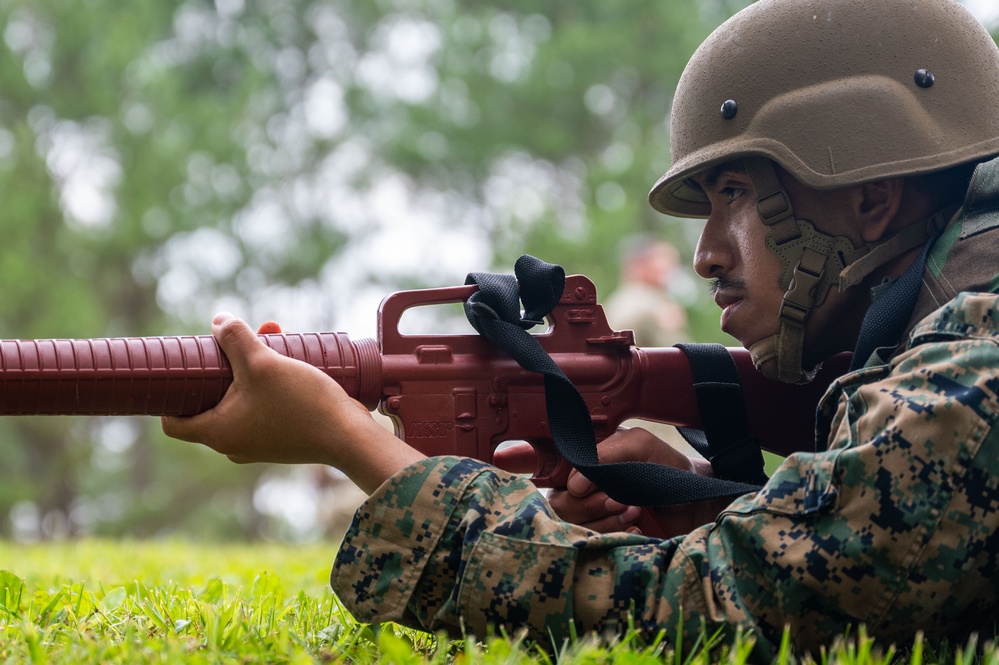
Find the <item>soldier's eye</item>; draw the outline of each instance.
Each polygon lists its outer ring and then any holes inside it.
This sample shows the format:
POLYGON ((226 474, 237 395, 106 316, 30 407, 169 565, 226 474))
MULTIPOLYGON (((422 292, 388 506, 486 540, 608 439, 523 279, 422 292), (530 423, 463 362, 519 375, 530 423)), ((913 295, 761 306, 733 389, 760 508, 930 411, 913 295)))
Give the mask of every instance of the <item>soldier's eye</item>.
POLYGON ((721 194, 725 197, 728 202, 732 202, 741 196, 745 192, 742 189, 734 187, 725 187, 720 190, 721 194))

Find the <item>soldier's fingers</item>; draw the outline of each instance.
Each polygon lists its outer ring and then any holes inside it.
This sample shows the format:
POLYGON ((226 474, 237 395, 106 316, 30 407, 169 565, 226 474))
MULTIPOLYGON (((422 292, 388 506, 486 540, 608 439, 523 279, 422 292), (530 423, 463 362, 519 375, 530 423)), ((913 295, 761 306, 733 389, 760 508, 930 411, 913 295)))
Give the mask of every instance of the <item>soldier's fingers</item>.
POLYGON ((584 523, 581 526, 600 533, 613 533, 625 531, 633 533, 641 533, 640 529, 633 526, 633 522, 637 519, 641 509, 634 507, 629 507, 628 511, 619 515, 608 516, 602 519, 584 523))
POLYGON ((161 424, 163 432, 169 437, 185 441, 193 441, 189 424, 189 418, 173 416, 161 416, 161 424))
POLYGON ((691 464, 685 455, 640 426, 632 428, 620 428, 612 435, 603 441, 598 447, 599 458, 602 463, 608 463, 630 461, 640 461, 671 466, 678 468, 686 468, 691 464))
POLYGON ((271 349, 263 344, 247 323, 226 312, 221 312, 214 317, 212 324, 212 331, 220 347, 226 355, 233 369, 234 375, 238 375, 247 369, 249 357, 254 353, 264 349, 273 353, 271 349))
POLYGON ((596 485, 577 470, 573 469, 570 473, 566 484, 568 492, 575 497, 580 498, 593 494, 597 489, 596 485))
POLYGON ((526 442, 518 442, 509 444, 497 450, 494 455, 493 462, 497 467, 513 473, 534 473, 537 468, 537 456, 532 445, 526 442))
POLYGON ((554 490, 548 493, 549 503, 561 519, 590 528, 596 528, 590 525, 600 525, 601 529, 620 530, 637 520, 640 512, 638 508, 622 504, 610 498, 602 492, 597 492, 585 497, 576 497, 563 490, 554 490))
POLYGON ((207 440, 213 430, 211 426, 214 415, 213 410, 192 416, 161 416, 161 426, 164 433, 169 437, 184 441, 209 445, 207 440))

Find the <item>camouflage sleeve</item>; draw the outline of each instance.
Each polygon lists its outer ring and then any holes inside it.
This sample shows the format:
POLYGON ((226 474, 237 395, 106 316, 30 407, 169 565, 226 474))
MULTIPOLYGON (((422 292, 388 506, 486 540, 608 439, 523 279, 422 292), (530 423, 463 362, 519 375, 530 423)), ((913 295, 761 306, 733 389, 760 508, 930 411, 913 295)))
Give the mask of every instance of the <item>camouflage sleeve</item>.
POLYGON ((728 569, 707 558, 705 564, 717 567, 715 590, 740 597, 745 611, 756 617, 759 633, 773 642, 784 625, 789 625, 799 646, 815 649, 849 627, 865 624, 869 632, 887 643, 911 640, 918 629, 933 636, 960 637, 995 620, 999 592, 999 433, 997 429, 999 377, 999 297, 988 294, 962 294, 916 326, 907 349, 888 365, 845 375, 827 394, 819 411, 819 439, 830 445, 823 453, 792 455, 757 496, 738 499, 721 519, 714 536, 727 545, 732 556, 728 569))
POLYGON ((958 300, 916 329, 912 348, 888 366, 849 374, 830 389, 819 416, 828 451, 792 455, 761 492, 738 499, 715 521, 681 538, 661 541, 625 534, 600 535, 556 520, 542 496, 527 481, 468 458, 439 458, 414 465, 390 480, 359 509, 337 557, 330 583, 348 608, 362 621, 397 621, 423 629, 484 634, 489 628, 528 629, 529 635, 547 645, 576 631, 621 632, 630 624, 651 635, 663 629, 671 641, 690 642, 702 627, 753 630, 762 656, 772 652, 787 624, 801 648, 816 647, 858 623, 884 639, 905 639, 918 629, 944 635, 975 626, 975 617, 995 617, 999 557, 999 436, 993 426, 999 410, 996 296, 958 300))
POLYGON ((740 553, 727 551, 731 544, 717 537, 715 525, 708 525, 683 538, 661 541, 626 533, 600 534, 557 520, 543 496, 528 481, 470 458, 431 458, 409 467, 388 481, 360 507, 336 557, 330 585, 353 615, 360 621, 394 621, 424 630, 482 635, 501 627, 511 633, 525 628, 529 637, 543 644, 559 643, 575 631, 620 634, 632 625, 651 637, 664 630, 670 640, 696 641, 702 622, 751 629, 756 625, 733 588, 715 587, 721 583, 731 583, 731 563, 740 553))
POLYGON ((365 621, 394 621, 428 630, 468 631, 483 636, 489 629, 502 626, 513 631, 526 626, 533 638, 545 641, 568 635, 570 620, 580 629, 623 630, 637 586, 654 586, 658 571, 667 567, 677 546, 674 542, 656 543, 640 536, 621 534, 605 536, 556 520, 544 498, 529 481, 469 458, 431 458, 412 466, 388 481, 359 509, 338 554, 330 584, 356 617, 365 621))

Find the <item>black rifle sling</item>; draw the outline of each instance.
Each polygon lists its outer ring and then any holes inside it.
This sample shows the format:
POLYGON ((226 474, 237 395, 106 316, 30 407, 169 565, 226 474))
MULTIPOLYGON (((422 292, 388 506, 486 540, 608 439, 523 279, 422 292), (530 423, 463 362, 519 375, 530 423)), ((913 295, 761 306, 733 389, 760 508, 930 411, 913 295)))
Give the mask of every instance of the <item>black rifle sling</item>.
POLYGON ((715 477, 761 485, 767 481, 762 451, 757 440, 750 434, 742 389, 736 366, 728 350, 720 344, 676 344, 688 357, 694 377, 694 388, 704 429, 678 428, 679 432, 696 451, 710 461, 715 477))
POLYGON ((536 339, 527 330, 542 321, 559 300, 564 287, 565 275, 561 267, 524 254, 515 264, 515 276, 487 273, 469 273, 465 284, 476 284, 480 288, 464 304, 465 313, 473 327, 488 340, 507 353, 524 369, 543 374, 549 427, 554 444, 564 458, 610 496, 621 503, 642 506, 664 506, 723 497, 733 497, 758 490, 756 485, 703 476, 661 465, 644 462, 626 462, 601 464, 598 459, 592 421, 583 397, 536 339), (525 308, 524 315, 520 311, 521 299, 525 308))

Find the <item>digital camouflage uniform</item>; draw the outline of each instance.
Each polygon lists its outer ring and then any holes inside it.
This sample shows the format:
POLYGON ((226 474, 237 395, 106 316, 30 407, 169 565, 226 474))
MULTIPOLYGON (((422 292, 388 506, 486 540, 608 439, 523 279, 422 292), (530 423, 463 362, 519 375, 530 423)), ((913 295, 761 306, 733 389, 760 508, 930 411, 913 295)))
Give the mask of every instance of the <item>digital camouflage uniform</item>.
MULTIPOLYGON (((999 262, 998 215, 988 210, 958 217, 931 248, 908 344, 885 365, 873 363, 834 382, 820 405, 817 420, 819 452, 792 454, 759 493, 736 499, 715 521, 684 536, 662 541, 623 533, 603 535, 559 521, 530 482, 468 458, 436 458, 411 466, 385 483, 358 511, 335 562, 330 584, 359 621, 396 621, 422 629, 483 634, 497 625, 512 631, 522 627, 543 644, 558 644, 571 631, 622 632, 630 622, 652 635, 664 629, 670 640, 691 643, 703 624, 754 631, 761 657, 771 654, 789 624, 794 645, 815 650, 848 628, 863 624, 881 640, 906 642, 920 629, 930 636, 962 637, 969 629, 992 629, 999 597, 999 402, 999 299, 996 272, 999 262)), ((999 196, 999 187, 979 177, 976 186, 999 196)))

